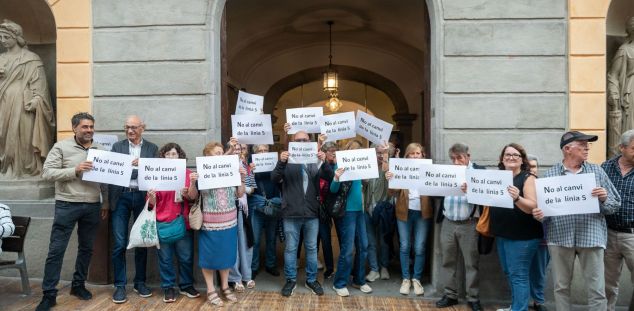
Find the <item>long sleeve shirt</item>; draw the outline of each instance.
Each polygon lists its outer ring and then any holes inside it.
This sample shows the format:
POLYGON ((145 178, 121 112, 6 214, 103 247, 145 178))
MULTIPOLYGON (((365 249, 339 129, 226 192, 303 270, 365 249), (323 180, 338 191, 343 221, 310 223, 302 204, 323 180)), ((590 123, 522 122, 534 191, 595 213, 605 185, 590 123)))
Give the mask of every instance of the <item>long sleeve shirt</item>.
POLYGON ((1 238, 4 238, 13 235, 15 229, 15 225, 13 224, 11 216, 9 207, 3 204, 0 204, 0 255, 2 252, 1 248, 2 242, 1 238))
POLYGON ((610 215, 606 215, 607 224, 609 228, 618 229, 630 229, 634 228, 634 169, 631 170, 626 174, 622 176, 618 161, 621 156, 617 156, 609 160, 608 160, 601 165, 611 181, 614 185, 621 197, 621 205, 615 213, 610 215))

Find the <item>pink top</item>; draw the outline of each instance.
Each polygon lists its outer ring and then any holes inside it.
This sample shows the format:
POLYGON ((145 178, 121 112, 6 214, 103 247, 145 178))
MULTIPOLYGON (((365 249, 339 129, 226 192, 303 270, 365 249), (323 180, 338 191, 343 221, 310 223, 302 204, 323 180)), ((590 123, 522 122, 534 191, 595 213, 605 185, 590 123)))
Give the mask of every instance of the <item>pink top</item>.
MULTIPOLYGON (((177 218, 181 213, 181 202, 174 202, 176 191, 156 191, 156 220, 160 222, 170 222, 177 218)), ((183 214, 185 221, 186 225, 186 229, 190 229, 188 220, 189 210, 189 202, 184 196, 182 204, 184 204, 183 214)), ((186 169, 185 187, 189 187, 190 184, 190 180, 189 176, 191 172, 190 170, 186 169)))

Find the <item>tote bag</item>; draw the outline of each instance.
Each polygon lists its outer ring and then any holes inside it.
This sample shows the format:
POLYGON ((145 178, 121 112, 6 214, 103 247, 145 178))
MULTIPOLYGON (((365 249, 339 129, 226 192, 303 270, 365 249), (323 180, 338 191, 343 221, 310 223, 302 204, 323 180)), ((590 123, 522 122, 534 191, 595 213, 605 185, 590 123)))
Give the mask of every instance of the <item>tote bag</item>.
POLYGON ((129 239, 129 243, 126 249, 130 249, 136 247, 151 247, 155 246, 160 249, 156 223, 156 209, 148 210, 148 205, 149 201, 146 201, 145 206, 134 223, 130 232, 129 239))

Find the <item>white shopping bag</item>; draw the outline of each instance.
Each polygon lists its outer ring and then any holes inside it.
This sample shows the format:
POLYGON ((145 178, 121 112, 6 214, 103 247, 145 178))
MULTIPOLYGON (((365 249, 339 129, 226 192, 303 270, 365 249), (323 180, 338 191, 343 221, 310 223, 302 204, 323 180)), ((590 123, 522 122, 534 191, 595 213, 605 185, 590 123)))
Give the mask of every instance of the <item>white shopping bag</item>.
POLYGON ((129 237, 129 243, 126 249, 130 249, 134 247, 151 247, 155 246, 160 249, 158 234, 156 224, 156 207, 149 212, 148 207, 149 201, 146 201, 144 208, 139 215, 132 227, 129 237))

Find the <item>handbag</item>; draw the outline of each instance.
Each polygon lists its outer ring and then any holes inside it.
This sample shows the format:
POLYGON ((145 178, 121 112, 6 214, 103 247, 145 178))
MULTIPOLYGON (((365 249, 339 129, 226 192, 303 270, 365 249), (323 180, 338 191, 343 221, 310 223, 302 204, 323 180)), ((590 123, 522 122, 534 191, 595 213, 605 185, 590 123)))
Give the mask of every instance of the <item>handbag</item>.
POLYGON ((494 241, 494 237, 490 230, 490 223, 489 225, 490 217, 490 213, 489 211, 490 207, 484 206, 480 214, 480 217, 476 226, 476 230, 479 234, 478 235, 478 254, 485 255, 491 253, 493 248, 494 241))
POLYGON ((330 207, 328 211, 332 218, 341 218, 345 215, 347 199, 349 191, 352 185, 352 181, 346 181, 340 183, 340 188, 334 200, 334 203, 330 207))
POLYGON ((181 213, 173 220, 169 222, 157 222, 157 228, 159 240, 161 243, 170 244, 175 242, 181 239, 185 236, 186 232, 186 228, 184 219, 183 215, 184 209, 184 204, 185 203, 181 202, 181 213))
POLYGON ((148 210, 148 203, 150 202, 146 200, 145 206, 135 221, 129 235, 129 243, 126 249, 130 249, 136 247, 151 247, 156 246, 158 250, 160 247, 159 240, 157 232, 156 209, 148 210))
POLYGON ((190 228, 193 230, 200 230, 202 226, 203 221, 202 208, 202 196, 200 193, 194 202, 190 207, 190 209, 188 217, 190 228))

